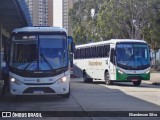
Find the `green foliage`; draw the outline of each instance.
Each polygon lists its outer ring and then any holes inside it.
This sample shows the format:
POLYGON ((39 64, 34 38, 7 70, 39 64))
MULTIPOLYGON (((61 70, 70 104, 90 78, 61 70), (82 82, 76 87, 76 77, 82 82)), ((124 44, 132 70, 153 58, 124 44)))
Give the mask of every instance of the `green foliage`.
POLYGON ((160 33, 159 35, 160 27, 160 0, 78 0, 80 1, 74 3, 73 10, 72 8, 69 12, 70 20, 73 32, 73 36, 76 43, 77 44, 82 44, 91 42, 96 41, 108 40, 109 39, 117 38, 140 39, 145 39, 151 46, 154 50, 159 48, 160 44, 160 33), (95 13, 94 17, 91 17, 91 9, 95 9, 95 13))

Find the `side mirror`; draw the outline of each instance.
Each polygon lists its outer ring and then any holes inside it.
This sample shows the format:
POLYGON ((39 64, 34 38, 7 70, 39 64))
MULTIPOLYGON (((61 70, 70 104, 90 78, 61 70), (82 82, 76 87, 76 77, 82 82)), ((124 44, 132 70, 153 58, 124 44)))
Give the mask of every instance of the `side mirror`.
POLYGON ((72 36, 68 36, 68 40, 70 44, 71 42, 72 44, 73 40, 72 36))
POLYGON ((74 53, 75 49, 75 43, 73 41, 71 44, 71 52, 74 53))
POLYGON ((70 45, 70 49, 73 54, 75 50, 75 43, 73 42, 73 38, 70 36, 68 36, 68 40, 70 45))

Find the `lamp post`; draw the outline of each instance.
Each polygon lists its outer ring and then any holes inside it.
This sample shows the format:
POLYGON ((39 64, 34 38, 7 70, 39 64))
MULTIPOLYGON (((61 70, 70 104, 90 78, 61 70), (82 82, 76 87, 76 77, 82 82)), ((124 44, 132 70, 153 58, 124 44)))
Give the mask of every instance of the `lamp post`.
POLYGON ((94 21, 95 13, 95 9, 93 7, 91 10, 91 16, 92 20, 91 24, 92 22, 91 29, 92 37, 92 41, 95 41, 93 39, 93 35, 95 30, 93 29, 95 29, 93 25, 94 21))
POLYGON ((93 7, 91 10, 91 14, 92 20, 94 18, 95 14, 95 9, 93 7))

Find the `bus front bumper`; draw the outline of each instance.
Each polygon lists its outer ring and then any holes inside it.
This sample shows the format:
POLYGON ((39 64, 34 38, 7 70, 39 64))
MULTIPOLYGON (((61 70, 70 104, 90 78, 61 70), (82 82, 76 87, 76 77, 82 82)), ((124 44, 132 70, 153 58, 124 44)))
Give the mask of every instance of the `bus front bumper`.
POLYGON ((46 85, 41 86, 43 85, 31 85, 33 86, 29 85, 29 86, 24 84, 22 85, 18 85, 14 83, 10 83, 11 87, 10 86, 10 91, 12 95, 54 95, 65 94, 69 93, 69 91, 70 87, 69 82, 65 82, 67 83, 56 84, 46 85))

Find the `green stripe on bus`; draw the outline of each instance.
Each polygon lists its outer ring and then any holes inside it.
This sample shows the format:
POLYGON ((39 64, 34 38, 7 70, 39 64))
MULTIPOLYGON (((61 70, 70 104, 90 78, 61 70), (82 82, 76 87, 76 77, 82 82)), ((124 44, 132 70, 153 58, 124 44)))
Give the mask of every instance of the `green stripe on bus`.
POLYGON ((116 70, 116 80, 119 81, 126 81, 127 79, 127 77, 132 76, 138 76, 144 78, 141 80, 150 80, 150 73, 136 74, 130 74, 122 73, 122 74, 117 71, 119 70, 116 70))

